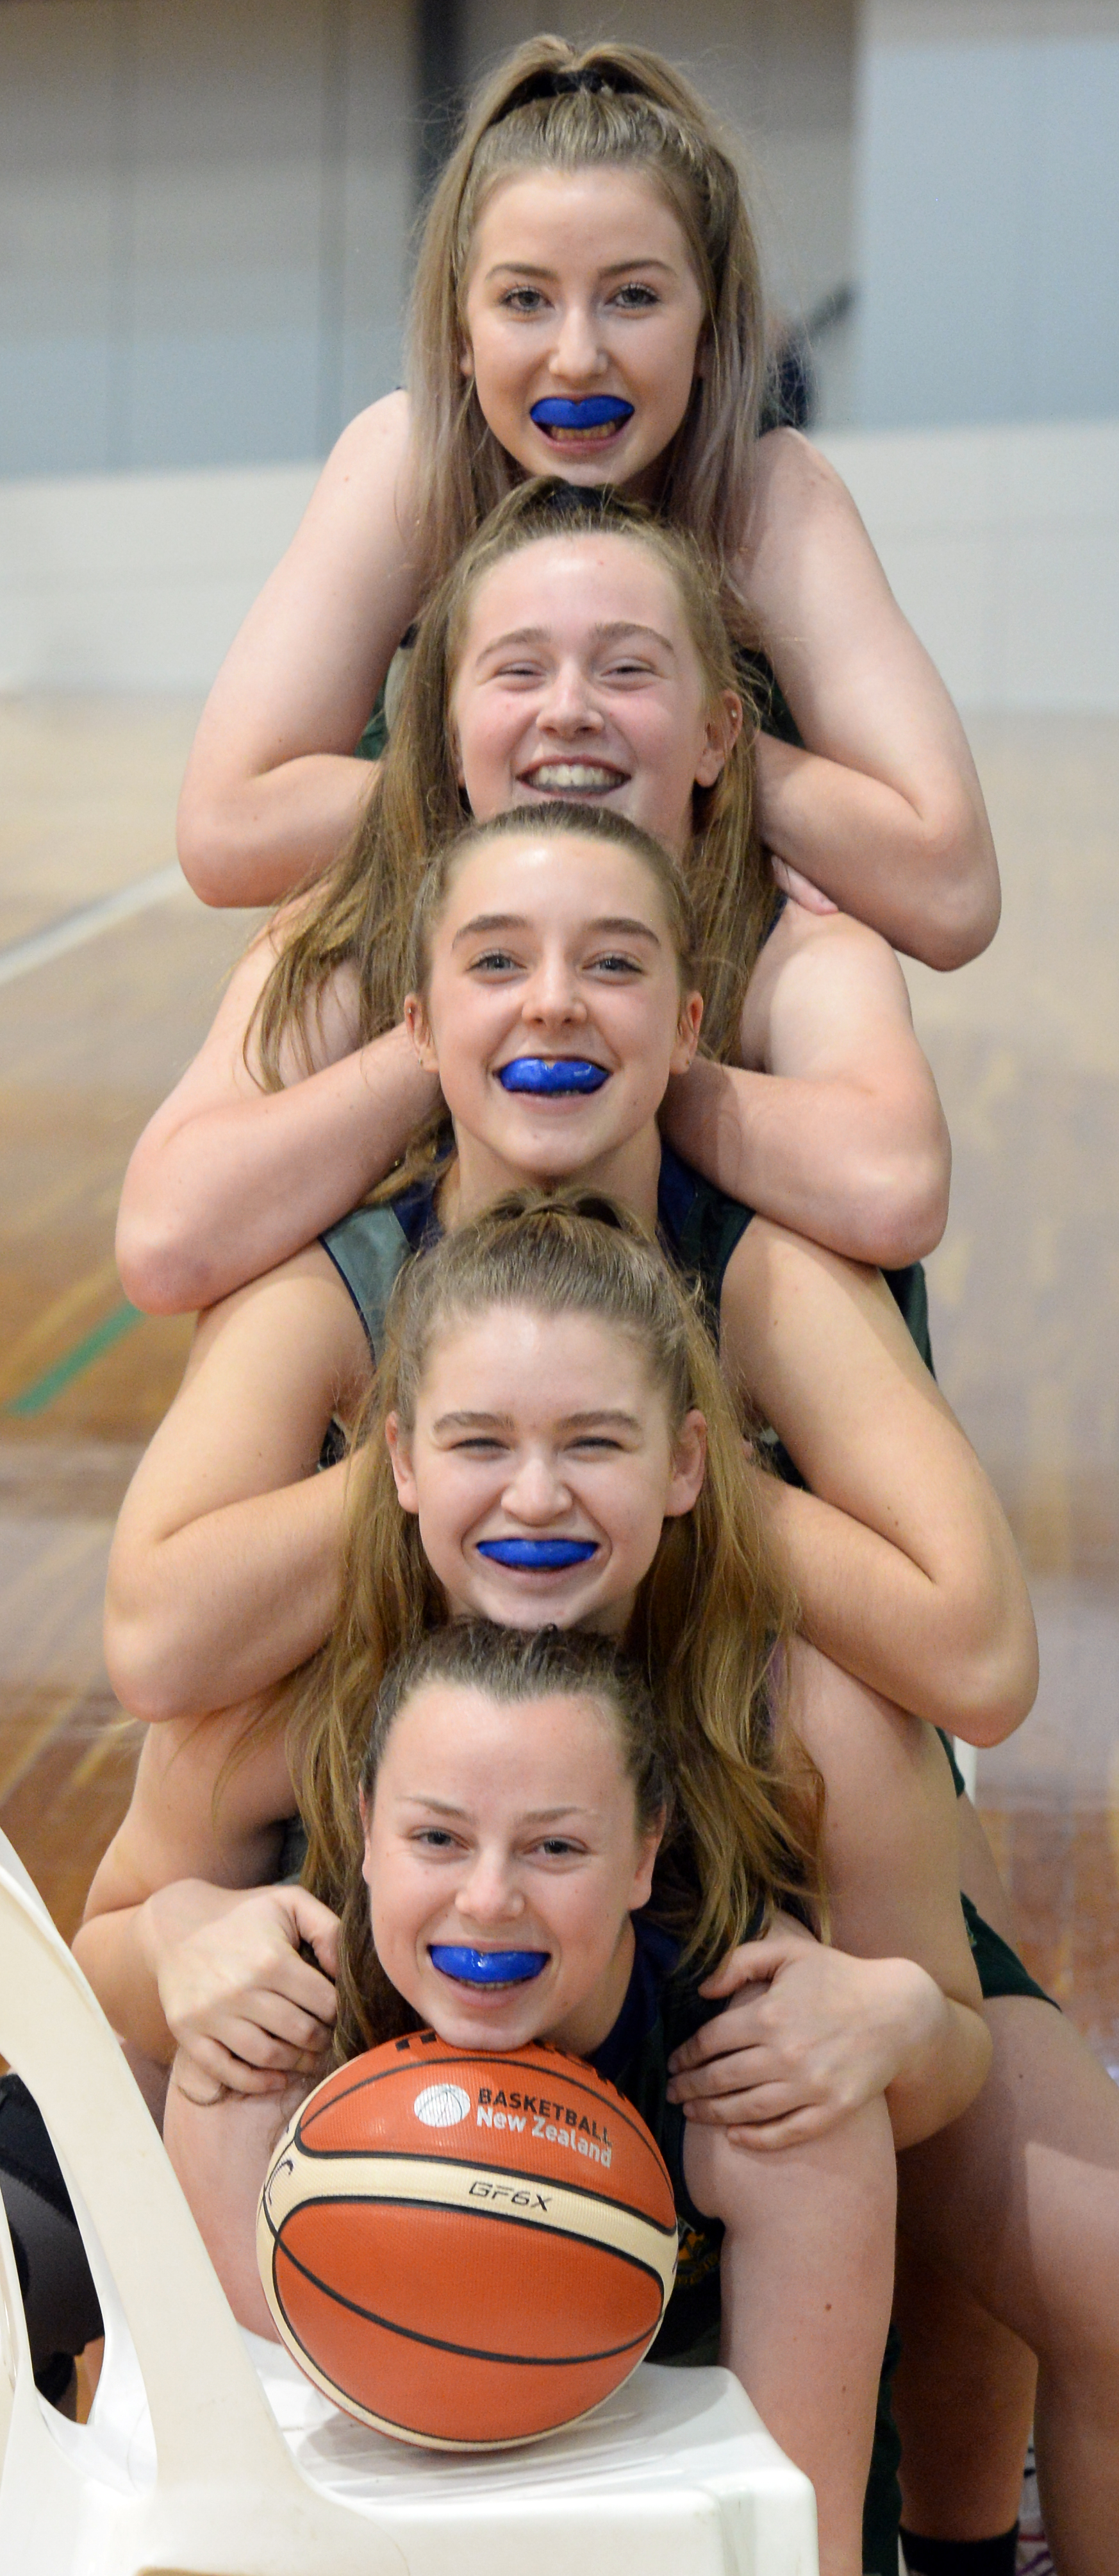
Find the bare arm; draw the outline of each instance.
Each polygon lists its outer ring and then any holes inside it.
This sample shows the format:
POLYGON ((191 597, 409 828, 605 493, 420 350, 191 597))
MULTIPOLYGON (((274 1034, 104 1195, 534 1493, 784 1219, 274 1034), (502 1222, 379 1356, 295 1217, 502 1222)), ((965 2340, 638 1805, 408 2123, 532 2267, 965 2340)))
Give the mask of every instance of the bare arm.
POLYGON ((253 1709, 232 1711, 205 1724, 173 1723, 147 1733, 129 1810, 97 1870, 73 1947, 116 2031, 135 2049, 162 2066, 183 2046, 209 2082, 248 2092, 276 2093, 295 2073, 321 2073, 333 2030, 337 1927, 334 1915, 301 1887, 273 1884, 283 1824, 294 1806, 282 1729, 259 1732, 248 1746, 241 1742, 253 1709), (318 1967, 299 1955, 302 1940, 314 1946, 318 1967))
POLYGON ((717 1066, 700 1059, 670 1086, 665 1123, 676 1149, 733 1197, 850 1259, 893 1268, 921 1257, 939 1241, 947 1215, 951 1145, 932 1074, 914 1033, 904 977, 891 950, 878 934, 841 914, 815 915, 790 902, 758 959, 744 1004, 739 1066, 717 1066))
POLYGON ((873 925, 895 946, 937 968, 955 967, 981 952, 994 934, 1000 912, 997 866, 982 794, 960 722, 935 669, 895 602, 854 503, 825 459, 793 431, 781 430, 761 441, 750 522, 739 568, 740 583, 807 749, 798 750, 766 737, 758 746, 758 788, 762 835, 776 857, 801 871, 851 914, 873 925))
POLYGON ((282 2096, 252 2099, 240 2094, 224 2094, 201 2081, 191 2059, 178 2057, 174 2064, 164 2119, 164 2143, 236 2319, 243 2327, 274 2341, 280 2340, 261 2287, 255 2252, 257 2206, 275 2147, 283 2129, 311 2088, 305 2077, 291 2082, 282 2096))
POLYGON ((120 1516, 109 1565, 105 1634, 109 1673, 126 1707, 149 1720, 194 1716, 233 1706, 277 1683, 315 1651, 327 1635, 335 1604, 346 1464, 316 1471, 323 1435, 333 1414, 351 1419, 369 1380, 368 1350, 357 1314, 328 1256, 316 1246, 203 1317, 183 1385, 133 1479, 120 1516))
POLYGON ((438 1084, 422 1071, 406 1031, 398 1029, 354 1051, 351 999, 341 984, 327 989, 321 1013, 309 1031, 310 1075, 288 1046, 282 1064, 288 1088, 265 1093, 245 1059, 244 1036, 276 952, 272 932, 255 941, 230 981, 215 1022, 199 1054, 143 1132, 126 1173, 117 1226, 117 1260, 127 1295, 146 1312, 187 1312, 210 1305, 289 1258, 357 1205, 393 1165, 437 1096, 438 1084))
POLYGON ((822 1950, 795 1924, 733 1953, 704 1987, 713 1999, 735 1999, 675 2055, 673 2094, 693 2121, 729 2127, 740 2144, 768 2147, 813 2134, 882 2089, 898 2147, 914 2143, 959 2116, 978 2092, 989 2068, 990 2042, 959 1900, 956 1804, 943 1750, 931 1732, 801 1645, 792 1654, 788 1718, 823 1774, 826 1796, 823 1862, 833 1948, 822 1950))
POLYGON ((405 396, 396 393, 373 405, 347 428, 330 457, 294 541, 245 621, 211 690, 188 766, 179 808, 178 849, 187 878, 202 900, 223 906, 271 903, 329 863, 349 838, 371 790, 373 772, 353 754, 395 649, 419 605, 409 557, 411 528, 407 491, 408 414, 405 396))
POLYGON ((979 1745, 1000 1742, 1025 1717, 1037 1689, 1036 1638, 1023 1573, 1004 1514, 974 1453, 919 1359, 882 1280, 763 1220, 753 1221, 731 1261, 723 1291, 722 1351, 729 1376, 777 1432, 810 1490, 802 1492, 769 1477, 760 1481, 763 1513, 778 1554, 797 1594, 804 1633, 832 1660, 898 1705, 979 1745))

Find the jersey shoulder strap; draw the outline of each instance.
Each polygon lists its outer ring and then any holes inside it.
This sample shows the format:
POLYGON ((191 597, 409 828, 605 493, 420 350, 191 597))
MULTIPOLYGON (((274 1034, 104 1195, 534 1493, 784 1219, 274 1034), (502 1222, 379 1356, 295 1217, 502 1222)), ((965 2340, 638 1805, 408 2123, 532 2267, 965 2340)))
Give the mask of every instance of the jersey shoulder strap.
POLYGON ((325 1232, 320 1239, 348 1291, 360 1317, 375 1362, 383 1343, 385 1316, 394 1284, 413 1248, 394 1205, 360 1208, 325 1232))
POLYGON ((690 1285, 698 1286, 711 1328, 717 1340, 722 1290, 727 1267, 752 1218, 753 1211, 733 1199, 686 1165, 666 1143, 663 1147, 658 1195, 658 1224, 663 1244, 672 1261, 690 1285))

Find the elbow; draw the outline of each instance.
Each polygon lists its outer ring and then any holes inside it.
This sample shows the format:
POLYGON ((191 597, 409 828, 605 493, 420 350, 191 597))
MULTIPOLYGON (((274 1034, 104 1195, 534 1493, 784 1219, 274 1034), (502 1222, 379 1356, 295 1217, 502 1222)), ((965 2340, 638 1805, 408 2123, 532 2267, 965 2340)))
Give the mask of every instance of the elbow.
POLYGON ((952 810, 926 824, 922 832, 925 896, 919 935, 910 952, 931 969, 948 973, 974 960, 988 948, 998 927, 1001 911, 1001 894, 995 852, 983 810, 962 797, 952 810))
POLYGON ((256 891, 246 891, 240 880, 244 872, 244 824, 238 834, 236 820, 227 807, 203 797, 192 789, 189 775, 179 800, 176 827, 177 856, 188 884, 202 903, 219 909, 265 899, 256 891))
POLYGON ((180 1642, 168 1633, 170 1624, 151 1614, 126 1614, 109 1604, 106 1609, 104 1632, 105 1663, 112 1688, 128 1714, 143 1723, 157 1725, 198 1714, 197 1697, 190 1701, 184 1692, 185 1662, 180 1642))
POLYGON ((897 1150, 890 1147, 867 1156, 850 1198, 851 1235, 839 1248, 847 1257, 887 1271, 900 1270, 930 1254, 941 1240, 948 1216, 951 1169, 951 1156, 947 1130, 939 1110, 926 1138, 897 1150))
POLYGON ((992 1749, 1006 1740, 1023 1722, 1035 1702, 1039 1677, 1036 1629, 1023 1584, 1021 1601, 987 1624, 987 1632, 950 1658, 943 1710, 936 1722, 978 1749, 992 1749))
POLYGON ((222 907, 231 901, 226 855, 213 817, 184 795, 179 806, 176 829, 177 854, 186 880, 199 900, 210 906, 222 907))
POLYGON ((192 1314, 215 1302, 223 1290, 214 1284, 211 1268, 197 1242, 191 1240, 167 1208, 135 1209, 125 1198, 120 1209, 116 1234, 116 1262, 126 1297, 142 1313, 154 1315, 192 1314))

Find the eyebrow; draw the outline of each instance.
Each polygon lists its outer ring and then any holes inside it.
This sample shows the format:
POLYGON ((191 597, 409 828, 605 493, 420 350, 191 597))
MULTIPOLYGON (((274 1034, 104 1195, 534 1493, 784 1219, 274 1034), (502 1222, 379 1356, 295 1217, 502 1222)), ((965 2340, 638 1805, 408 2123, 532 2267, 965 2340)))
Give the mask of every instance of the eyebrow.
MULTIPOLYGON (((595 1408, 563 1417, 556 1427, 562 1431, 608 1426, 640 1432, 641 1426, 636 1417, 619 1408, 595 1408)), ((512 1415, 488 1412, 460 1410, 441 1415, 432 1425, 433 1434, 452 1429, 500 1429, 512 1431, 515 1427, 512 1415)))
MULTIPOLYGON (((528 931, 531 926, 525 917, 508 914, 478 915, 455 932, 451 945, 453 950, 463 941, 478 936, 513 930, 528 931)), ((659 948, 661 943, 655 931, 646 923, 623 916, 601 916, 584 925, 588 933, 604 933, 641 939, 659 948)))
MULTIPOLYGON (((651 639, 675 659, 675 649, 670 639, 659 630, 641 621, 619 619, 596 623, 590 631, 593 640, 604 642, 617 641, 627 636, 643 636, 651 639)), ((483 647, 477 658, 480 664, 492 655, 518 645, 543 644, 551 641, 550 629, 540 626, 534 626, 509 631, 483 647)))
MULTIPOLYGON (((422 1791, 402 1791, 400 1804, 421 1807, 426 1811, 453 1819, 466 1818, 470 1811, 422 1791)), ((554 1822, 564 1817, 580 1816, 591 1817, 597 1811, 572 1802, 542 1809, 524 1811, 517 1821, 521 1825, 554 1822)))
MULTIPOLYGON (((672 264, 654 257, 637 255, 606 265, 596 273, 602 279, 637 270, 657 270, 668 276, 676 275, 676 271, 672 264)), ((488 280, 504 274, 548 280, 556 277, 558 272, 547 266, 521 261, 502 261, 494 264, 486 274, 488 280)))

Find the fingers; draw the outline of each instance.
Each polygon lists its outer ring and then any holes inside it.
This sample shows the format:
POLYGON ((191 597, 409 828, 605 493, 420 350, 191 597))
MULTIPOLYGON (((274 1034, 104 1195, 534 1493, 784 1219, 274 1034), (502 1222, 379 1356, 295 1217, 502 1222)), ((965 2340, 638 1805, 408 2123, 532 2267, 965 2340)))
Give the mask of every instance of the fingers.
POLYGON ((820 914, 833 913, 838 908, 832 900, 797 868, 774 856, 772 861, 773 875, 778 887, 807 910, 820 914))
POLYGON ((805 1949, 818 1950, 820 1946, 806 1929, 791 1918, 778 1915, 772 1930, 760 1939, 738 1945, 701 1984, 699 1990, 702 1995, 721 1996, 737 1991, 742 1985, 772 1979, 780 1970, 801 1957, 805 1949))
POLYGON ((181 2046, 174 2062, 172 2080, 187 2099, 201 2107, 213 2107, 230 2092, 259 2095, 281 2091, 289 2079, 283 2073, 253 2069, 214 2039, 202 2039, 189 2047, 181 2046))
POLYGON ((287 1892, 298 1939, 307 1942, 314 1950, 320 1966, 331 1980, 337 1976, 339 1921, 333 1911, 302 1887, 296 1887, 287 1892))

